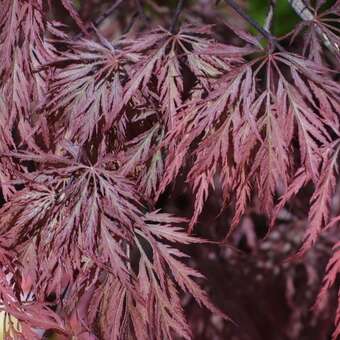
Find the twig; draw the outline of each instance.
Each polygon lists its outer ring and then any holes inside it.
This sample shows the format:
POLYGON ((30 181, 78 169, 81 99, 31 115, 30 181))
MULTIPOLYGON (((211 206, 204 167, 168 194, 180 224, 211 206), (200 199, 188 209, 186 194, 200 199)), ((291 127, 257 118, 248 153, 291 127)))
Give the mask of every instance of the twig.
POLYGON ((285 53, 285 50, 269 32, 263 28, 262 28, 260 24, 252 18, 246 13, 243 10, 234 0, 223 0, 231 7, 243 18, 251 25, 264 37, 274 46, 280 51, 285 53))
POLYGON ((178 20, 184 5, 184 0, 178 0, 177 6, 176 9, 174 16, 174 17, 171 24, 170 31, 173 34, 175 34, 177 30, 177 26, 178 20))
POLYGON ((269 32, 271 32, 273 23, 274 13, 275 8, 276 4, 276 0, 269 0, 268 10, 267 15, 265 20, 264 29, 269 32))
MULTIPOLYGON (((305 21, 311 21, 315 18, 312 11, 305 2, 304 0, 288 0, 288 2, 294 10, 300 17, 302 19, 305 21)), ((340 50, 339 46, 336 46, 338 45, 332 43, 332 42, 324 31, 318 26, 316 26, 316 31, 322 40, 325 46, 332 52, 336 54, 339 54, 340 50)))
MULTIPOLYGON (((124 0, 116 0, 111 6, 98 17, 94 20, 93 25, 94 27, 98 27, 103 21, 113 14, 113 13, 123 1, 124 0)), ((83 36, 83 32, 81 32, 75 36, 74 39, 76 40, 82 37, 83 36)), ((93 30, 93 29, 90 25, 89 31, 93 30)))

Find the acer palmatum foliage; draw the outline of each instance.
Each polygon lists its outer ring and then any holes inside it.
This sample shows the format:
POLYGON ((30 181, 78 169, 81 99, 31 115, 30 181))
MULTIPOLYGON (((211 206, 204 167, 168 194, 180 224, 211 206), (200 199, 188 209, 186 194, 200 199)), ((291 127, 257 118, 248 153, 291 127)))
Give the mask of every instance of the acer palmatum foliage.
MULTIPOLYGON (((179 288, 195 297, 199 303, 223 316, 209 301, 205 293, 193 279, 203 277, 196 271, 179 261, 187 256, 167 243, 179 244, 200 243, 205 241, 187 235, 177 224, 184 223, 183 219, 156 211, 148 212, 133 184, 116 170, 116 161, 110 156, 99 158, 94 165, 76 160, 81 157, 74 148, 67 148, 71 158, 46 154, 17 154, 19 158, 43 163, 42 169, 24 175, 21 183, 28 186, 12 197, 10 203, 5 204, 1 212, 6 247, 17 249, 19 258, 25 263, 23 275, 27 272, 31 282, 26 286, 38 301, 54 293, 57 302, 62 301, 62 314, 69 315, 76 312, 77 316, 88 328, 93 327, 98 313, 102 319, 98 327, 103 338, 114 339, 124 334, 134 333, 140 339, 148 339, 150 334, 155 334, 156 338, 171 338, 173 331, 185 338, 190 338, 190 332, 177 296, 179 288), (106 325, 104 319, 116 319, 111 326, 106 325), (86 296, 90 289, 93 296, 86 296)), ((78 329, 73 329, 72 321, 70 326, 77 335, 78 329)))
MULTIPOLYGON (((122 35, 112 40, 102 34, 99 29, 84 21, 72 1, 0 0, 0 153, 0 183, 5 202, 0 211, 1 308, 9 318, 4 329, 7 338, 40 339, 39 330, 52 330, 62 336, 83 339, 192 339, 192 333, 183 308, 183 296, 189 296, 223 320, 229 319, 210 302, 208 296, 198 283, 204 277, 194 268, 189 266, 190 257, 182 251, 182 245, 206 243, 204 239, 190 235, 199 222, 209 196, 215 190, 221 194, 221 209, 232 206, 233 216, 226 226, 224 242, 228 242, 250 207, 255 206, 269 219, 271 231, 285 206, 304 188, 312 186, 305 236, 297 253, 289 254, 300 259, 325 235, 336 228, 339 220, 332 206, 338 178, 340 93, 334 70, 339 66, 339 1, 325 11, 320 1, 310 21, 302 21, 289 36, 291 45, 287 51, 271 37, 266 45, 257 37, 224 23, 220 25, 237 44, 220 35, 214 26, 201 25, 190 19, 177 29, 177 22, 166 19, 157 28, 149 21, 136 31, 122 30, 122 35), (184 177, 194 195, 193 210, 189 220, 156 209, 160 198, 179 176, 184 177), (69 15, 69 25, 78 25, 73 30, 52 18, 56 8, 63 8, 69 15), (294 42, 302 37, 305 41, 301 49, 294 47, 294 42)), ((339 272, 339 241, 336 242, 315 307, 320 309, 339 272)), ((339 307, 337 308, 333 340, 339 336, 339 307)), ((255 244, 249 223, 247 234, 251 244, 255 244)), ((152 4, 156 12, 164 9, 152 4)), ((292 287, 287 298, 292 301, 292 287)), ((179 6, 174 17, 178 21, 179 6)), ((287 279, 288 288, 294 283, 287 279)))

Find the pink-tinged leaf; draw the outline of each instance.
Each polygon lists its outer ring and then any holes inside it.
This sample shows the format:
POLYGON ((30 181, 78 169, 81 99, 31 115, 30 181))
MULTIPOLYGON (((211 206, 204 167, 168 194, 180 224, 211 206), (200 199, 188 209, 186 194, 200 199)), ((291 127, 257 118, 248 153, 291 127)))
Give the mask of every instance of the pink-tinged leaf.
POLYGON ((226 242, 228 239, 240 222, 242 217, 246 210, 247 204, 249 203, 251 196, 250 186, 247 180, 246 180, 244 172, 243 172, 239 175, 239 179, 235 184, 235 189, 236 193, 235 198, 236 202, 235 207, 235 212, 232 220, 230 226, 228 233, 223 241, 226 242))
MULTIPOLYGON (((317 310, 321 306, 329 291, 335 284, 336 280, 339 276, 340 272, 340 242, 337 242, 333 248, 333 253, 327 265, 325 277, 324 276, 322 287, 319 292, 315 303, 312 309, 317 310)), ((340 335, 340 312, 339 308, 340 304, 340 289, 338 295, 337 307, 335 319, 335 329, 332 335, 332 340, 336 340, 340 335)))
POLYGON ((130 79, 126 87, 126 91, 124 97, 124 102, 127 103, 134 97, 139 90, 143 93, 148 93, 156 88, 162 113, 162 119, 169 131, 176 126, 176 112, 181 106, 183 100, 184 88, 183 82, 184 76, 183 61, 187 61, 189 67, 193 74, 202 85, 206 88, 210 87, 210 82, 214 82, 216 78, 222 75, 223 71, 230 70, 233 65, 239 64, 242 60, 239 53, 234 54, 232 53, 228 54, 228 50, 223 50, 222 45, 215 42, 211 37, 209 30, 201 29, 201 36, 197 36, 197 30, 189 26, 181 29, 176 35, 172 35, 168 32, 160 29, 155 31, 150 32, 149 39, 142 36, 135 41, 129 41, 126 50, 130 53, 139 53, 143 52, 147 55, 142 58, 131 68, 130 75, 130 79), (210 48, 219 50, 220 55, 213 56, 208 52, 210 48), (145 42, 144 52, 143 50, 143 42, 145 42))
POLYGON ((253 36, 245 31, 229 24, 225 22, 224 23, 230 30, 234 32, 236 36, 240 38, 246 42, 258 48, 259 49, 263 49, 262 45, 260 43, 257 38, 253 36))
POLYGON ((339 146, 339 142, 336 142, 327 149, 324 150, 323 160, 323 164, 320 177, 315 189, 315 191, 311 198, 310 205, 310 209, 308 219, 308 226, 303 244, 298 253, 297 256, 301 256, 314 245, 323 229, 326 227, 330 220, 330 210, 331 200, 335 190, 337 174, 338 174, 338 156, 340 148, 339 146))
MULTIPOLYGON (((113 129, 113 123, 118 121, 121 123, 122 118, 120 114, 122 107, 123 86, 121 76, 124 72, 124 66, 127 61, 121 53, 108 44, 104 46, 92 41, 82 40, 73 46, 73 53, 65 52, 61 57, 56 59, 54 63, 58 68, 50 87, 49 100, 42 104, 42 109, 46 110, 51 118, 56 117, 65 121, 65 125, 62 133, 67 139, 76 139, 81 145, 89 139, 97 132, 99 123, 105 121, 106 130, 113 129), (61 69, 59 65, 64 66, 61 69)), ((125 134, 124 126, 117 124, 116 129, 121 136, 125 134)))
POLYGON ((126 85, 127 90, 124 95, 124 102, 127 103, 139 88, 143 89, 150 80, 156 64, 162 57, 165 52, 166 45, 164 45, 152 55, 146 58, 136 66, 136 71, 133 73, 132 78, 126 85))
POLYGON ((179 227, 175 226, 177 224, 184 223, 188 220, 181 218, 177 218, 169 214, 154 212, 150 213, 146 214, 145 220, 148 225, 148 229, 153 235, 161 240, 166 240, 170 242, 176 243, 177 242, 182 244, 203 243, 208 242, 205 240, 197 237, 193 237, 187 234, 186 231, 179 227))
POLYGON ((326 55, 329 50, 338 62, 339 61, 340 55, 340 41, 338 27, 337 25, 340 21, 340 7, 337 0, 330 8, 322 9, 320 4, 316 4, 315 8, 304 11, 304 14, 313 20, 306 19, 297 26, 295 28, 292 33, 291 42, 295 41, 302 36, 303 46, 302 51, 304 56, 318 64, 321 65, 325 63, 326 55))
POLYGON ((304 168, 299 168, 301 169, 298 169, 292 181, 289 185, 285 193, 280 197, 280 201, 279 202, 276 206, 272 215, 271 221, 270 224, 271 228, 272 228, 275 222, 283 207, 307 184, 310 180, 310 176, 309 176, 304 168))
POLYGON ((126 142, 127 151, 122 154, 121 157, 123 165, 122 166, 121 171, 123 175, 137 175, 137 181, 141 189, 145 193, 145 197, 152 198, 158 190, 158 186, 163 174, 164 170, 163 158, 162 151, 159 145, 163 140, 164 136, 164 132, 160 125, 157 123, 149 130, 140 134, 135 138, 127 143, 126 142))
POLYGON ((209 190, 209 186, 213 186, 213 182, 211 182, 211 176, 210 176, 205 173, 202 173, 198 176, 196 176, 193 185, 193 189, 195 193, 195 200, 194 213, 191 219, 189 226, 188 232, 191 233, 193 230, 194 226, 197 222, 198 218, 202 211, 205 203, 208 196, 209 190))

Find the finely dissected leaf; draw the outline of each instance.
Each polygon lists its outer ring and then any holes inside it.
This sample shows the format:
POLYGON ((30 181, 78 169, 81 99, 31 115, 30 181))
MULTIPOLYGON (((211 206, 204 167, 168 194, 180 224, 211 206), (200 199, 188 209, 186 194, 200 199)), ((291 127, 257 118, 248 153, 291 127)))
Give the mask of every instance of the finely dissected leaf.
MULTIPOLYGON (((325 298, 329 290, 334 284, 339 275, 340 271, 340 242, 337 242, 333 248, 333 254, 329 261, 327 265, 326 272, 323 283, 322 287, 319 293, 315 304, 313 309, 317 309, 325 298)), ((339 303, 339 298, 338 298, 336 315, 335 322, 335 326, 336 328, 333 333, 332 338, 334 340, 338 338, 340 334, 339 303)))
MULTIPOLYGON (((307 170, 307 174, 317 183, 320 173, 321 160, 320 147, 328 145, 332 140, 330 129, 338 134, 339 121, 338 116, 339 99, 336 84, 323 75, 326 71, 321 67, 292 54, 274 53, 249 62, 231 71, 214 84, 215 89, 205 98, 200 100, 194 99, 178 113, 179 121, 176 128, 168 134, 169 152, 165 166, 166 170, 164 178, 160 185, 160 192, 172 181, 186 161, 185 155, 191 151, 196 161, 188 176, 188 180, 196 194, 195 212, 190 226, 191 230, 201 211, 208 194, 209 186, 213 187, 214 177, 219 173, 221 178, 224 198, 230 197, 230 193, 235 191, 235 184, 239 182, 238 178, 245 178, 240 185, 249 192, 250 188, 255 188, 265 213, 271 215, 275 204, 274 199, 278 192, 285 193, 295 171, 302 166, 307 170), (266 80, 264 90, 256 80, 261 70, 265 70, 266 80), (294 151, 300 154, 299 159, 291 157, 294 151), (199 140, 192 151, 193 142, 199 140), (290 79, 286 73, 289 66, 290 79), (304 94, 299 92, 302 87, 304 94)), ((250 195, 245 193, 241 196, 236 197, 236 205, 242 210, 250 195)), ((239 221, 240 213, 232 223, 233 227, 239 221)))
POLYGON ((65 327, 60 317, 50 309, 48 305, 35 301, 22 299, 18 299, 17 292, 13 288, 9 281, 9 274, 6 275, 4 271, 1 271, 0 276, 0 280, 1 284, 0 288, 1 306, 1 311, 4 311, 8 314, 7 317, 16 319, 5 324, 4 335, 8 337, 8 339, 16 339, 23 334, 25 339, 39 339, 36 329, 39 328, 47 329, 52 328, 62 333, 66 333, 65 327), (13 324, 14 323, 19 322, 19 325, 15 326, 13 324))
POLYGON ((137 182, 139 183, 139 187, 144 191, 146 197, 152 198, 156 194, 160 180, 164 170, 163 157, 162 151, 160 148, 160 144, 163 140, 164 134, 163 130, 160 125, 157 123, 149 130, 140 134, 126 144, 127 151, 121 156, 122 160, 122 175, 137 174, 137 182))
POLYGON ((229 46, 217 43, 211 37, 211 31, 208 26, 198 30, 190 26, 182 29, 174 36, 167 31, 160 29, 131 42, 127 41, 125 51, 135 54, 141 53, 146 54, 128 71, 131 79, 127 82, 124 97, 126 103, 136 100, 140 92, 146 97, 153 97, 156 103, 155 107, 158 123, 148 132, 142 133, 127 145, 133 146, 127 153, 130 170, 132 165, 138 159, 146 165, 138 166, 139 182, 148 197, 157 196, 159 192, 159 187, 164 188, 164 184, 160 181, 164 173, 164 152, 162 146, 164 140, 163 135, 167 131, 171 134, 177 127, 177 112, 184 102, 185 96, 183 79, 186 75, 187 67, 195 78, 195 85, 200 84, 205 90, 201 94, 211 88, 211 84, 226 71, 230 70, 233 66, 241 63, 243 55, 250 51, 246 48, 237 48, 233 51, 229 46), (151 149, 150 144, 157 131, 157 140, 154 144, 159 143, 159 146, 151 149), (157 128, 159 122, 161 126, 157 128))
POLYGON ((310 210, 308 218, 308 226, 305 237, 304 243, 299 252, 299 255, 304 253, 312 247, 318 238, 323 229, 327 226, 330 220, 331 199, 335 191, 336 181, 338 174, 339 141, 337 141, 327 149, 323 151, 323 164, 320 177, 310 203, 310 210))
MULTIPOLYGON (((0 39, 0 55, 3 62, 0 68, 0 72, 2 79, 0 86, 0 91, 3 96, 7 110, 6 114, 9 127, 12 128, 15 120, 19 120, 19 127, 22 133, 22 138, 25 139, 26 125, 32 121, 31 110, 39 101, 46 90, 46 84, 44 74, 34 74, 35 68, 49 61, 53 53, 53 48, 46 40, 43 35, 46 28, 44 20, 42 15, 43 11, 42 2, 38 0, 23 2, 16 0, 14 1, 5 1, 2 5, 4 15, 0 17, 0 26, 2 27, 0 39)), ((3 131, 7 134, 9 131, 3 131)), ((11 140, 9 136, 7 140, 11 140)))
POLYGON ((303 168, 299 168, 301 169, 298 169, 292 181, 289 185, 285 194, 280 197, 280 200, 276 207, 272 216, 271 223, 272 227, 281 210, 286 204, 289 201, 310 181, 310 176, 305 172, 307 171, 303 168))
MULTIPOLYGON (((129 61, 122 53, 117 50, 108 41, 104 45, 88 40, 81 40, 72 46, 72 52, 65 52, 53 61, 52 65, 56 65, 58 69, 50 86, 49 93, 49 99, 43 107, 49 113, 47 114, 55 119, 64 121, 65 125, 61 127, 63 136, 83 144, 97 134, 99 124, 105 122, 106 129, 111 129, 114 123, 121 119, 120 113, 123 106, 122 104, 124 71, 123 66, 129 61)), ((125 131, 118 131, 124 135, 125 131)))
MULTIPOLYGON (((47 72, 34 73, 37 67, 49 61, 54 53, 54 49, 44 36, 46 29, 46 23, 43 16, 44 12, 42 1, 34 0, 25 2, 17 0, 11 1, 3 0, 0 4, 1 9, 0 20, 0 58, 2 62, 0 66, 0 108, 1 152, 7 151, 15 145, 13 132, 17 131, 19 141, 34 148, 35 142, 32 137, 34 133, 33 127, 36 117, 33 111, 46 92, 47 82, 47 72)), ((15 189, 9 184, 10 174, 14 172, 15 166, 9 159, 0 162, 1 184, 5 198, 9 198, 15 189)))
POLYGON ((132 68, 131 77, 126 87, 127 89, 124 96, 124 101, 128 102, 138 90, 144 91, 148 88, 152 89, 155 84, 159 99, 164 121, 168 129, 175 128, 175 113, 182 103, 184 98, 183 77, 183 61, 187 62, 190 69, 197 79, 196 80, 207 86, 207 78, 212 80, 221 75, 223 71, 229 70, 233 64, 236 64, 241 61, 241 56, 247 52, 239 48, 238 53, 228 55, 228 49, 221 44, 216 43, 209 37, 210 33, 208 28, 203 28, 198 30, 191 27, 187 27, 180 30, 175 36, 169 32, 161 29, 152 32, 145 36, 140 37, 140 39, 129 43, 127 51, 131 53, 139 53, 143 52, 147 54, 132 68), (212 55, 211 49, 215 50, 215 55, 212 55))
POLYGON ((175 219, 167 214, 160 214, 152 213, 146 215, 147 228, 137 232, 137 237, 136 242, 140 251, 143 262, 140 262, 139 275, 143 289, 142 290, 149 306, 149 317, 153 318, 157 325, 153 330, 158 337, 171 337, 173 331, 185 338, 190 339, 190 329, 187 327, 185 319, 177 294, 177 290, 174 284, 178 285, 182 290, 192 295, 198 303, 203 305, 212 311, 226 318, 220 311, 209 302, 205 293, 193 279, 203 277, 197 271, 190 268, 181 262, 180 259, 188 257, 184 253, 168 245, 162 244, 159 240, 164 239, 174 242, 174 241, 182 243, 202 242, 202 240, 196 239, 181 232, 176 228, 172 231, 168 223, 181 222, 181 219, 175 219), (144 250, 142 240, 148 240, 152 250, 152 254, 151 259, 144 250), (171 273, 174 280, 160 276, 159 275, 162 271, 171 273), (147 286, 143 281, 148 280, 147 286))
MULTIPOLYGON (((316 9, 303 8, 310 17, 296 28, 291 40, 304 38, 293 46, 300 56, 284 42, 286 52, 267 30, 268 46, 264 49, 259 38, 229 26, 235 36, 225 33, 223 25, 207 26, 199 23, 216 19, 196 11, 208 4, 186 2, 187 24, 174 33, 164 28, 149 29, 148 18, 165 8, 149 0, 145 16, 142 1, 119 1, 112 4, 89 27, 80 17, 94 18, 83 3, 78 14, 73 0, 50 1, 36 0, 0 0, 0 309, 6 314, 5 335, 7 339, 40 339, 44 331, 53 330, 68 338, 130 340, 191 339, 197 331, 190 328, 184 308, 190 310, 190 321, 201 331, 202 322, 191 308, 194 300, 218 316, 218 322, 204 320, 204 337, 213 337, 225 328, 220 321, 228 318, 212 304, 198 282, 204 278, 196 268, 195 259, 224 259, 229 256, 222 248, 214 251, 200 245, 199 256, 186 255, 183 248, 208 242, 190 235, 203 213, 211 214, 207 201, 213 190, 221 195, 215 199, 226 207, 228 230, 225 242, 234 231, 237 245, 243 248, 243 234, 249 247, 257 251, 257 225, 248 222, 263 212, 270 220, 270 231, 294 202, 292 196, 307 195, 311 188, 308 222, 300 221, 296 224, 306 225, 305 239, 297 256, 301 256, 320 239, 320 233, 334 232, 339 219, 336 199, 338 172, 340 91, 334 70, 339 56, 339 1, 329 7, 323 0, 316 2, 316 9), (172 202, 169 186, 183 194, 183 184, 176 176, 183 178, 192 189, 193 211, 189 218, 176 217, 155 208, 162 206, 190 215, 187 206, 172 202), (124 27, 126 17, 112 14, 119 4, 129 9, 132 3, 138 5, 139 21, 134 14, 128 28, 124 27), (60 10, 78 24, 81 32, 55 20, 60 10), (103 27, 113 19, 115 40, 109 41, 110 29, 100 32, 96 26, 103 27), (235 231, 242 220, 239 236, 235 231), (189 234, 183 227, 187 222, 189 234)), ((316 305, 322 304, 339 273, 339 243, 335 233, 330 236, 334 249, 316 305)), ((290 270, 285 272, 288 306, 295 309, 293 319, 303 310, 294 303, 295 280, 290 270)), ((280 239, 286 232, 288 224, 297 220, 303 209, 299 206, 280 227, 280 239)), ((333 338, 339 337, 340 313, 338 305, 333 338)), ((313 265, 305 265, 309 281, 317 272, 313 265)), ((297 338, 300 327, 287 327, 290 338, 297 338)), ((180 7, 180 1, 171 27, 178 26, 180 7)), ((266 270, 276 273, 277 265, 271 260, 266 270)), ((293 238, 294 247, 300 241, 298 228, 293 238)), ((168 25, 168 20, 157 14, 159 23, 168 25)), ((219 233, 211 227, 214 240, 219 233)))
POLYGON ((30 184, 28 188, 17 193, 1 210, 0 222, 6 247, 15 247, 27 255, 33 241, 36 260, 27 263, 31 271, 39 273, 39 280, 37 285, 31 288, 37 296, 54 292, 63 304, 65 313, 71 313, 71 332, 81 332, 83 323, 90 327, 95 321, 94 313, 101 313, 101 330, 105 339, 120 339, 122 334, 129 334, 131 321, 134 328, 149 327, 150 333, 145 332, 145 339, 153 334, 155 328, 159 337, 166 336, 173 339, 173 332, 184 336, 189 339, 190 332, 180 305, 176 284, 213 312, 219 312, 209 301, 206 294, 193 279, 202 277, 199 273, 179 261, 186 256, 181 252, 161 242, 167 241, 179 244, 200 243, 204 240, 189 236, 176 225, 186 220, 156 211, 145 213, 141 197, 137 192, 132 182, 123 177, 119 171, 110 169, 115 167, 111 159, 107 160, 101 159, 93 165, 79 162, 77 153, 72 155, 71 145, 59 156, 44 154, 16 153, 12 155, 23 160, 33 159, 42 164, 42 170, 26 174, 22 180, 30 184), (153 277, 149 288, 138 290, 140 277, 132 269, 136 260, 140 266, 146 265, 149 277, 153 277), (91 298, 97 305, 98 311, 91 310, 91 319, 85 317, 91 298), (96 292, 93 297, 84 293, 91 289, 104 289, 103 293, 96 292), (153 310, 149 310, 150 298, 157 307, 153 310), (106 329, 107 320, 113 320, 112 328, 106 329), (57 260, 61 253, 64 260, 61 264, 57 260), (132 251, 141 253, 136 257, 131 257, 132 251), (116 291, 110 298, 106 295, 116 291), (50 277, 57 277, 56 282, 50 277), (63 296, 67 290, 67 298, 63 296), (158 329, 160 320, 162 327, 158 329))
POLYGON ((331 7, 323 11, 321 10, 319 4, 315 9, 309 7, 303 14, 304 20, 299 23, 292 32, 291 41, 294 41, 303 31, 303 49, 302 53, 307 57, 320 65, 324 65, 325 53, 326 51, 330 51, 339 62, 340 55, 340 45, 339 30, 337 25, 340 21, 340 8, 339 3, 337 0, 331 7))
POLYGON ((61 0, 62 5, 63 5, 70 15, 74 20, 82 31, 86 34, 87 32, 86 28, 75 8, 73 2, 73 0, 61 0))

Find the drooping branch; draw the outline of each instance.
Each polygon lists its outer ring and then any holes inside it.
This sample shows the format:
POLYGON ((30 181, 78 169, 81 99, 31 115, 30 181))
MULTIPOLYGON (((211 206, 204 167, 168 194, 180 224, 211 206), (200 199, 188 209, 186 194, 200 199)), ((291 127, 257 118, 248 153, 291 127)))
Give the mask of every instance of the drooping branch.
POLYGON ((184 6, 184 0, 179 0, 177 4, 177 5, 173 20, 172 21, 170 29, 170 32, 174 34, 175 32, 176 34, 178 20, 182 10, 184 6))
POLYGON ((277 41, 272 35, 272 34, 265 29, 256 21, 251 17, 233 0, 223 0, 231 7, 245 20, 252 26, 265 38, 274 46, 281 52, 285 52, 285 50, 277 41))

